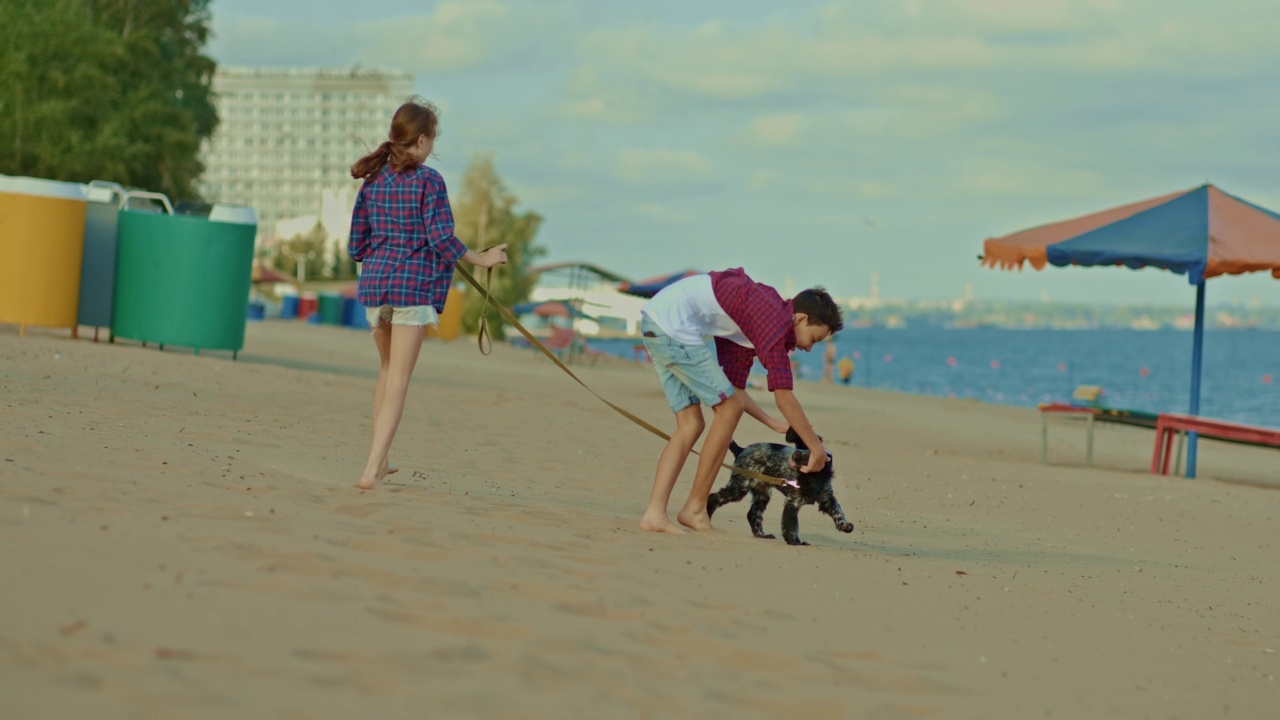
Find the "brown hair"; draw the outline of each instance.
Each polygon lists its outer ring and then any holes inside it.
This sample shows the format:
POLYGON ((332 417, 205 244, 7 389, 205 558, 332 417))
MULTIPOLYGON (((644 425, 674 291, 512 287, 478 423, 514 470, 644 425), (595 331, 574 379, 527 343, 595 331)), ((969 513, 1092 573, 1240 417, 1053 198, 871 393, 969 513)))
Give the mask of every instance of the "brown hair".
POLYGON ((837 304, 826 290, 820 286, 802 291, 793 299, 793 312, 807 314, 809 324, 819 324, 828 327, 832 335, 843 329, 843 318, 842 313, 837 304))
POLYGON ((408 149, 417 143, 419 137, 424 135, 433 140, 437 137, 438 111, 433 104, 414 98, 400 106, 393 115, 388 139, 371 152, 358 160, 351 168, 352 178, 367 180, 379 174, 385 166, 390 165, 396 172, 405 172, 420 164, 418 160, 409 154, 408 149))

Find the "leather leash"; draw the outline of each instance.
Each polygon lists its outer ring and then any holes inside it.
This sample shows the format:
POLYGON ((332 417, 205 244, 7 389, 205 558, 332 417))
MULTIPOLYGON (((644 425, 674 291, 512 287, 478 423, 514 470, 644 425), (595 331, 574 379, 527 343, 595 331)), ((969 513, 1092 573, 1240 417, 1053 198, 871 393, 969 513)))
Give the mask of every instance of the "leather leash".
MULTIPOLYGON (((463 267, 462 263, 457 263, 456 268, 463 278, 471 287, 480 289, 485 299, 478 328, 478 343, 480 352, 487 357, 492 351, 492 339, 489 334, 487 319, 488 308, 491 304, 498 314, 517 330, 536 348, 581 386, 598 399, 616 412, 647 431, 667 441, 672 438, 668 434, 631 412, 602 396, 584 382, 552 352, 523 326, 510 311, 494 300, 489 291, 493 268, 486 268, 486 283, 482 286, 470 272, 463 267), (489 343, 486 351, 486 339, 489 343)), ((796 483, 741 468, 721 461, 721 466, 737 473, 778 487, 787 486, 796 487, 796 483)), ((702 455, 698 450, 690 450, 695 454, 702 455)))

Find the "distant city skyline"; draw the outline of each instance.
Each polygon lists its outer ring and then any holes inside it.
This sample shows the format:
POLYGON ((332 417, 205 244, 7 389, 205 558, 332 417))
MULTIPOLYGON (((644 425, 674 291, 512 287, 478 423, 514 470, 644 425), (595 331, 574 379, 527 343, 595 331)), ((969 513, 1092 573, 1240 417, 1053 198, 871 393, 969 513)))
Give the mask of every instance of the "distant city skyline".
MULTIPOLYGON (((879 274, 882 297, 950 297, 972 282, 974 297, 1109 303, 1192 304, 1194 294, 1184 278, 1157 270, 1055 269, 1007 273, 983 269, 976 262, 985 238, 1213 181, 1227 192, 1280 211, 1279 135, 1274 131, 1280 96, 1258 89, 1280 86, 1280 51, 1253 4, 1179 0, 1059 0, 1015 4, 982 0, 842 0, 780 4, 761 0, 656 1, 640 4, 568 0, 369 0, 357 4, 327 0, 213 0, 213 58, 227 65, 389 68, 414 73, 413 89, 443 108, 437 166, 455 188, 473 152, 493 151, 498 170, 524 204, 547 218, 538 239, 550 250, 546 261, 587 260, 642 278, 683 269, 741 266, 769 284, 824 285, 840 297, 868 296, 871 272, 879 274)), ((1280 281, 1257 275, 1209 282, 1209 304, 1253 301, 1280 306, 1280 281)))

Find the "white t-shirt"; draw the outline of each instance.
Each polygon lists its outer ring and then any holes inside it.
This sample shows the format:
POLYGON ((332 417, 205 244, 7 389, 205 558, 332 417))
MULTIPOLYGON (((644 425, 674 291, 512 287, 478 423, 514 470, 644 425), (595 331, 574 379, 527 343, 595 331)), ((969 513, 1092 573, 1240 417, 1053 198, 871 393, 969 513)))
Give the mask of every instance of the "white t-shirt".
POLYGON ((642 313, 656 324, 669 336, 681 344, 690 345, 701 345, 708 336, 721 337, 744 347, 753 348, 752 344, 719 304, 714 294, 710 275, 700 274, 680 280, 664 288, 642 308, 642 313))

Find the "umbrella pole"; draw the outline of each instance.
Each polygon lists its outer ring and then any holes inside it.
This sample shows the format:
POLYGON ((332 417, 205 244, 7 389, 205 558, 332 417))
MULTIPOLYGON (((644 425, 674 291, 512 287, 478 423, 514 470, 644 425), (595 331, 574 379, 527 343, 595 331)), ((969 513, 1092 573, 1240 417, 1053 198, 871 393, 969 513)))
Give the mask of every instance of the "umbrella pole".
MULTIPOLYGON (((1202 354, 1204 323, 1205 297, 1205 283, 1203 278, 1197 285, 1192 361, 1192 371, 1189 414, 1194 416, 1199 414, 1202 365, 1202 354)), ((1197 445, 1198 433, 1187 433, 1187 455, 1186 478, 1196 478, 1197 445)))

